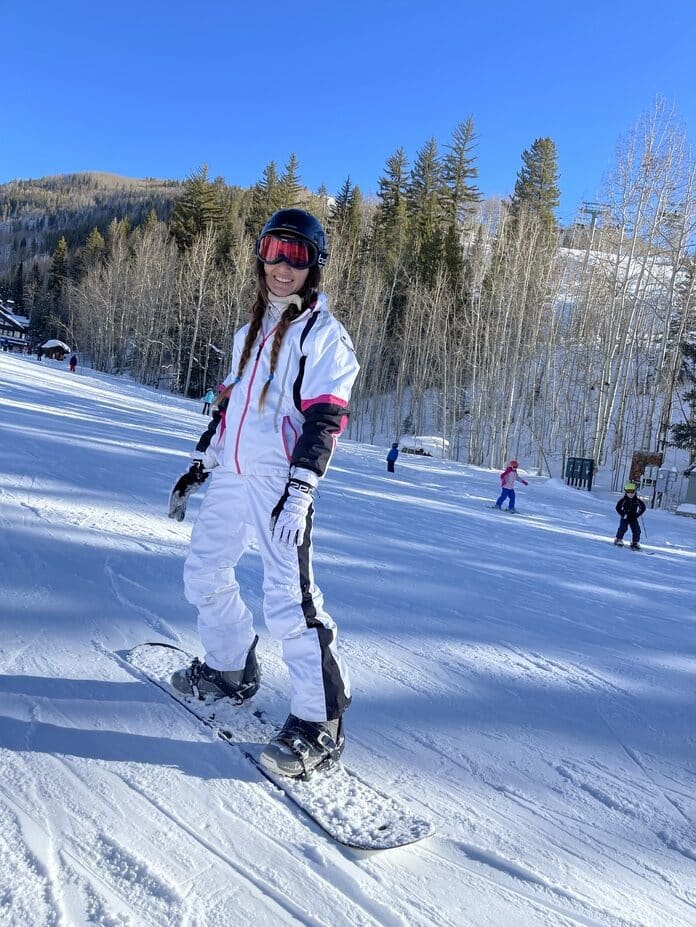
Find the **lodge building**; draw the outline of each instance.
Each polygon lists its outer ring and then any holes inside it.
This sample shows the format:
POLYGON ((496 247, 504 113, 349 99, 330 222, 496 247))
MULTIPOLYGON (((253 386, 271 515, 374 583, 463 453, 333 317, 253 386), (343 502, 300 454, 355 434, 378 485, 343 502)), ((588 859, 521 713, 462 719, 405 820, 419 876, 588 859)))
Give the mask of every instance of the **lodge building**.
POLYGON ((4 351, 10 351, 14 350, 25 351, 29 350, 28 331, 30 322, 28 318, 15 314, 12 300, 0 301, 0 348, 4 351))

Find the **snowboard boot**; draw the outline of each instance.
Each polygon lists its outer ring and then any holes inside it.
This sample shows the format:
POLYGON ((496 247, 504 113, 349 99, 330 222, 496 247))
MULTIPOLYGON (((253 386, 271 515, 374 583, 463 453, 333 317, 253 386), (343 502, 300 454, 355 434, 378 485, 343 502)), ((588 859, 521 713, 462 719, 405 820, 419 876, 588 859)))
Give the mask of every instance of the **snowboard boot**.
POLYGON ((255 651, 258 640, 257 634, 249 650, 244 669, 235 671, 222 671, 212 668, 195 657, 191 665, 175 672, 170 679, 170 685, 178 692, 186 696, 194 696, 202 700, 228 698, 239 704, 251 698, 258 690, 261 676, 255 651))
POLYGON ((308 779, 315 770, 326 770, 337 763, 343 750, 345 741, 341 718, 332 721, 318 722, 305 721, 290 714, 281 730, 264 749, 260 756, 260 763, 272 773, 285 777, 308 779))
POLYGON ((612 543, 617 546, 622 547, 625 545, 624 544, 623 540, 619 538, 615 538, 614 542, 612 543))
POLYGON ((641 550, 640 544, 636 541, 637 542, 631 542, 630 547, 631 550, 641 550))

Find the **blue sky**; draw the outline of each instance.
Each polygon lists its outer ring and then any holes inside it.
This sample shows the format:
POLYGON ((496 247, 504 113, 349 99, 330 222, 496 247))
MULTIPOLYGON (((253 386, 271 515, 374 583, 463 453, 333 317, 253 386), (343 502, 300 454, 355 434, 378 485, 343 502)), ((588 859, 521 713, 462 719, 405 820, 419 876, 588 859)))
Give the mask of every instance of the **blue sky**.
POLYGON ((583 2, 568 6, 555 2, 414 2, 326 0, 322 3, 224 0, 119 0, 119 4, 0 0, 1 56, 0 181, 84 170, 107 171, 134 177, 182 178, 206 162, 212 175, 243 186, 254 184, 271 159, 281 168, 293 150, 299 158, 301 180, 313 190, 323 183, 334 193, 348 176, 367 194, 374 194, 388 157, 401 145, 411 160, 431 136, 444 147, 457 124, 472 115, 478 132, 479 185, 485 195, 507 195, 513 188, 522 150, 538 137, 550 135, 558 146, 562 188, 561 219, 571 219, 582 199, 593 199, 621 135, 626 133, 659 93, 676 106, 693 143, 696 132, 696 78, 693 43, 696 32, 696 4, 691 0, 583 2))

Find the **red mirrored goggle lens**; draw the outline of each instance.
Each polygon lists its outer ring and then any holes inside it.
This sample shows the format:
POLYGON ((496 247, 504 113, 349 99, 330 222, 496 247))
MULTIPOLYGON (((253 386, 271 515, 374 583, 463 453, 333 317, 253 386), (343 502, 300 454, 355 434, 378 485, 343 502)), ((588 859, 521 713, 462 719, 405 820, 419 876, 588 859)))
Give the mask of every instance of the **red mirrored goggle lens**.
POLYGON ((267 234, 260 239, 257 246, 257 254, 261 261, 268 264, 275 264, 283 261, 296 269, 305 269, 314 265, 317 260, 317 250, 311 243, 298 239, 286 238, 271 234, 267 234))

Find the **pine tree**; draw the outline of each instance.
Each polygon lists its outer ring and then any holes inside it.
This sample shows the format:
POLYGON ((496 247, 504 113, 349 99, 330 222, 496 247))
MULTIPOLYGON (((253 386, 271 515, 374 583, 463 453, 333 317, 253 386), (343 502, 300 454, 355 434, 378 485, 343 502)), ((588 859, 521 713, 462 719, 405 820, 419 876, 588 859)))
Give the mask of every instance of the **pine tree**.
POLYGON ((188 250, 196 238, 210 225, 217 230, 223 224, 225 213, 219 184, 209 181, 207 166, 203 165, 185 180, 183 192, 173 208, 170 220, 170 228, 181 250, 188 250))
POLYGON ((48 281, 46 294, 35 301, 32 310, 30 327, 34 338, 39 341, 58 335, 61 329, 59 323, 65 321, 65 292, 68 279, 69 259, 67 241, 62 235, 53 252, 48 272, 48 281))
POLYGON ((98 265, 103 261, 106 250, 106 243, 104 238, 96 226, 89 234, 80 255, 80 268, 82 275, 91 267, 98 265))
POLYGON ((32 304, 41 296, 44 286, 45 278, 40 269, 38 263, 34 260, 29 276, 26 287, 27 303, 32 304))
POLYGON ((360 236, 362 225, 362 218, 364 206, 364 199, 361 191, 358 186, 353 186, 347 211, 345 216, 343 229, 348 235, 351 241, 357 241, 360 236))
POLYGON ((40 343, 47 330, 48 300, 45 291, 45 276, 40 270, 36 260, 32 266, 27 286, 27 294, 29 307, 28 312, 30 320, 29 337, 32 344, 40 343))
POLYGON ((550 233, 556 230, 555 210, 560 202, 559 176, 556 145, 550 137, 537 138, 529 149, 525 149, 522 154, 523 165, 518 174, 511 202, 511 210, 513 217, 517 217, 522 209, 527 208, 534 212, 541 220, 544 227, 550 233))
POLYGON ((11 290, 12 294, 11 298, 14 300, 14 311, 20 315, 24 315, 25 303, 24 264, 20 260, 11 290))
POLYGON ((52 255, 48 278, 48 292, 55 307, 57 307, 61 301, 68 276, 68 250, 67 241, 62 235, 52 255))
POLYGON ((337 194, 329 225, 330 232, 336 232, 343 240, 345 245, 355 245, 360 237, 360 231, 362 220, 362 212, 363 198, 359 188, 350 183, 350 177, 347 177, 343 185, 337 194))
POLYGON ((351 200, 353 187, 351 183, 350 176, 348 176, 336 196, 334 205, 332 218, 336 224, 340 225, 348 212, 351 200))
POLYGON ((456 224, 452 222, 447 229, 445 235, 443 245, 443 258, 452 288, 455 292, 459 292, 463 286, 465 265, 464 257, 462 247, 460 230, 456 224))
POLYGON ((443 159, 443 181, 445 186, 446 214, 451 224, 467 226, 481 199, 480 189, 472 182, 478 177, 478 170, 472 150, 477 138, 472 117, 468 117, 466 121, 458 124, 452 135, 452 140, 443 159))
POLYGON ((408 162, 403 148, 399 148, 387 161, 385 174, 379 179, 378 193, 379 203, 375 216, 375 253, 388 266, 392 266, 397 262, 406 236, 408 219, 407 206, 408 162))
POLYGON ((261 180, 252 188, 250 212, 247 218, 247 229, 250 234, 255 237, 269 217, 280 208, 281 192, 279 186, 279 179, 275 163, 271 161, 264 169, 261 180))
POLYGON ((682 380, 690 384, 691 388, 684 394, 684 399, 688 405, 689 413, 686 421, 671 426, 672 446, 689 451, 690 465, 696 463, 696 344, 686 342, 681 345, 682 361, 682 380))
POLYGON ((439 156, 436 139, 431 138, 418 152, 410 177, 407 192, 407 205, 415 248, 417 270, 424 280, 433 281, 443 254, 444 238, 443 224, 445 216, 444 199, 443 169, 439 156))
POLYGON ((158 216, 153 207, 150 211, 140 227, 144 233, 153 231, 156 227, 159 221, 158 216))
POLYGON ((352 184, 349 176, 344 183, 336 196, 329 225, 331 231, 335 230, 349 242, 355 242, 360 233, 363 198, 360 189, 352 184))
POLYGON ((300 206, 304 197, 299 175, 299 162, 295 153, 292 152, 278 181, 278 200, 279 204, 278 208, 287 208, 300 206))

